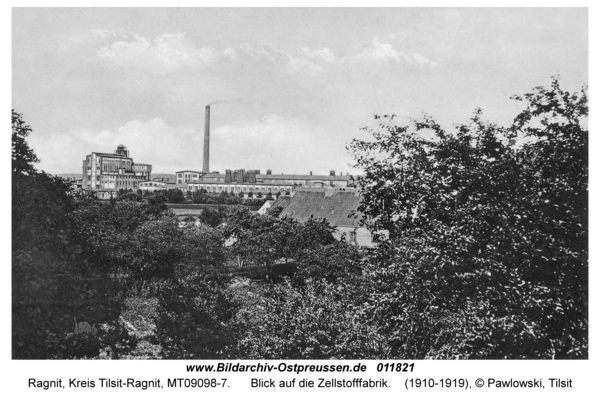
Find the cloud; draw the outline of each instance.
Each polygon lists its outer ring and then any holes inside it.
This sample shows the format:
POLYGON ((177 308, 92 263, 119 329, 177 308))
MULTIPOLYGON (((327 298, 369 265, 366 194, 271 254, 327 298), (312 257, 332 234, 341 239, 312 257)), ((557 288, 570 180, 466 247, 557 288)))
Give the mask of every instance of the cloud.
POLYGON ((412 53, 412 59, 418 64, 431 66, 434 67, 439 65, 435 62, 430 60, 424 56, 418 53, 412 53))
POLYGON ((118 34, 112 30, 104 29, 92 29, 82 34, 69 36, 60 43, 60 49, 63 51, 68 51, 80 46, 104 44, 119 38, 126 38, 126 36, 118 34))
MULTIPOLYGON (((272 169, 274 173, 328 173, 328 170, 350 171, 348 165, 349 159, 342 143, 329 138, 326 131, 301 119, 283 117, 275 114, 268 114, 257 120, 247 120, 213 127, 211 131, 211 153, 210 158, 211 170, 223 172, 227 169, 272 169)), ((153 118, 146 120, 133 120, 113 129, 94 130, 90 129, 32 137, 31 143, 42 162, 39 167, 48 171, 55 170, 80 171, 83 158, 92 151, 113 153, 119 143, 126 146, 135 162, 152 164, 154 173, 171 173, 184 169, 201 169, 203 160, 203 125, 198 128, 170 125, 161 118, 153 118), (58 158, 56 153, 64 153, 58 158)))
MULTIPOLYGON (((237 168, 271 170, 276 173, 307 173, 311 171, 318 173, 326 173, 330 170, 346 171, 349 160, 342 144, 328 139, 326 131, 301 119, 289 118, 274 114, 267 114, 256 120, 240 121, 220 126, 213 126, 211 132, 211 170, 222 171, 237 168)), ((200 169, 202 165, 204 127, 174 126, 159 117, 146 120, 133 120, 113 129, 89 129, 32 137, 32 144, 42 161, 39 168, 49 170, 64 170, 79 171, 83 158, 92 151, 113 153, 119 143, 126 146, 135 162, 152 164, 155 173, 171 173, 183 169, 200 169), (60 152, 65 153, 60 158, 55 155, 60 152), (65 152, 64 147, 70 148, 65 152)))
POLYGON ((418 53, 406 53, 395 49, 392 44, 380 42, 376 37, 372 43, 374 47, 366 49, 362 52, 354 56, 348 58, 351 62, 359 60, 372 60, 387 61, 392 60, 398 63, 403 62, 410 64, 414 64, 433 67, 437 66, 436 62, 430 60, 424 56, 418 53))
POLYGON ((77 35, 69 36, 68 40, 72 43, 77 44, 83 44, 96 43, 101 42, 108 39, 114 39, 118 37, 124 37, 111 30, 105 29, 93 29, 81 35, 77 35))
POLYGON ((327 47, 320 49, 311 49, 307 47, 299 47, 294 54, 274 47, 268 44, 263 44, 256 46, 244 45, 237 49, 227 49, 227 54, 233 58, 240 52, 254 59, 258 59, 262 62, 266 61, 278 66, 289 73, 306 72, 306 71, 316 73, 323 72, 332 68, 341 68, 345 69, 350 65, 360 62, 381 62, 392 61, 398 63, 421 66, 436 67, 437 63, 416 52, 405 52, 395 49, 392 44, 379 41, 376 37, 370 47, 357 54, 338 57, 327 47))
POLYGON ((109 68, 124 68, 160 74, 171 73, 190 68, 196 68, 210 64, 219 65, 218 61, 258 69, 273 68, 288 74, 305 73, 312 76, 337 68, 345 68, 357 62, 384 62, 388 61, 423 66, 436 67, 437 63, 418 53, 409 53, 397 50, 393 45, 375 38, 370 47, 357 54, 337 57, 329 47, 315 49, 304 46, 291 50, 282 49, 266 43, 252 45, 248 44, 220 49, 197 46, 182 33, 165 33, 153 38, 136 35, 125 35, 106 29, 90 30, 82 35, 70 37, 70 42, 81 45, 86 44, 100 44, 101 46, 95 53, 96 58, 109 68))
POLYGON ((113 67, 135 67, 142 68, 157 72, 172 72, 187 67, 196 67, 210 62, 214 57, 213 50, 206 48, 198 48, 181 33, 165 33, 151 40, 144 37, 135 35, 129 40, 115 42, 101 48, 96 52, 96 56, 108 66, 113 67))
POLYGON ((134 162, 147 163, 155 165, 155 172, 170 173, 181 167, 190 167, 197 164, 198 154, 202 154, 202 132, 185 126, 174 126, 170 125, 160 118, 153 118, 145 121, 132 120, 117 128, 97 130, 91 129, 79 130, 68 132, 61 131, 53 134, 32 136, 31 142, 41 160, 40 169, 55 170, 79 171, 84 157, 93 151, 112 153, 120 143, 129 149, 134 162), (64 155, 56 156, 57 152, 64 155), (66 152, 63 148, 70 148, 66 152))
POLYGON ((399 52, 393 48, 391 44, 385 43, 380 43, 376 40, 374 40, 373 45, 376 47, 373 49, 367 49, 362 53, 357 56, 360 57, 365 58, 380 59, 384 60, 388 59, 392 59, 399 63, 401 59, 410 60, 403 52, 399 52))
POLYGON ((267 61, 272 65, 288 73, 293 74, 300 72, 318 73, 324 71, 324 63, 330 62, 335 59, 329 49, 326 49, 313 51, 305 47, 299 48, 295 54, 275 47, 269 44, 264 43, 259 45, 243 45, 238 48, 236 53, 248 57, 252 60, 260 62, 267 61))
POLYGON ((299 53, 307 57, 314 58, 318 58, 328 63, 336 63, 336 57, 329 48, 324 48, 320 50, 311 50, 306 47, 302 47, 298 49, 299 53))
MULTIPOLYGON (((295 54, 279 49, 267 44, 263 44, 259 46, 251 46, 247 45, 240 47, 240 50, 253 58, 262 58, 280 66, 288 72, 293 73, 301 71, 322 72, 332 67, 343 67, 360 61, 362 62, 369 61, 374 62, 393 61, 413 65, 434 67, 438 64, 423 55, 415 52, 409 53, 396 50, 392 44, 381 42, 376 38, 372 42, 373 46, 364 50, 357 54, 340 57, 337 57, 329 48, 325 47, 321 49, 311 49, 307 47, 299 47, 295 54)), ((228 55, 233 56, 233 49, 228 49, 228 55)))
POLYGON ((235 49, 231 48, 227 48, 223 50, 222 54, 227 57, 234 58, 236 57, 236 54, 235 49))
MULTIPOLYGON (((294 54, 265 43, 257 45, 244 45, 217 50, 205 47, 197 47, 181 33, 165 33, 151 40, 145 37, 136 35, 130 36, 117 36, 127 40, 120 40, 104 46, 96 52, 96 57, 109 67, 126 67, 141 68, 156 72, 173 72, 188 67, 199 67, 219 60, 241 64, 255 62, 264 67, 266 62, 288 73, 293 73, 309 71, 315 73, 323 70, 322 64, 335 62, 335 57, 330 49, 314 50, 302 47, 294 54)), ((90 37, 108 37, 108 31, 89 36, 90 37)))

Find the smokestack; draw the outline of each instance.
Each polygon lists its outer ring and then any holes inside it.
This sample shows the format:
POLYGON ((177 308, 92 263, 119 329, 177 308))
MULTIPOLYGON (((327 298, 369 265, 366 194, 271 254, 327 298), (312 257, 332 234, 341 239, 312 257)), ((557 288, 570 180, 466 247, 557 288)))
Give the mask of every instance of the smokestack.
POLYGON ((210 107, 208 104, 205 108, 205 128, 204 141, 203 164, 203 173, 209 173, 209 156, 210 134, 210 107))

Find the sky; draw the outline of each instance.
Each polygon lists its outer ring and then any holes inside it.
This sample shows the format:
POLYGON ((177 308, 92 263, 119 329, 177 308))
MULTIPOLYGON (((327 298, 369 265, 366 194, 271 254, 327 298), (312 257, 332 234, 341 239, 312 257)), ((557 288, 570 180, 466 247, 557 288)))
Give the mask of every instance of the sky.
POLYGON ((533 87, 550 84, 552 76, 559 76, 562 87, 576 91, 588 83, 588 11, 584 8, 361 8, 345 9, 137 8, 14 8, 12 12, 12 106, 34 130, 28 140, 41 161, 37 168, 53 174, 81 172, 82 160, 92 152, 113 152, 120 143, 128 147, 134 162, 153 164, 154 173, 173 173, 180 170, 202 170, 204 106, 211 103, 211 170, 223 172, 227 169, 273 169, 273 173, 326 174, 330 171, 358 173, 345 146, 353 139, 368 139, 363 127, 374 125, 373 115, 396 114, 401 124, 428 114, 449 130, 454 124, 467 122, 475 109, 482 107, 486 120, 507 125, 521 108, 510 96, 530 92, 533 87))

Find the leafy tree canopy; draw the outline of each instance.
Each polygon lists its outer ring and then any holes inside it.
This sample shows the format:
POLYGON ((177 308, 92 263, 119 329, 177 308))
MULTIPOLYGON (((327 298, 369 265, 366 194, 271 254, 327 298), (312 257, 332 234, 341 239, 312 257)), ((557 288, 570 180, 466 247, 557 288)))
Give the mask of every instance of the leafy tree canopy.
POLYGON ((13 174, 31 174, 35 172, 33 164, 39 162, 39 160, 26 141, 26 139, 32 131, 29 125, 24 122, 22 118, 22 114, 17 113, 13 108, 12 113, 12 168, 13 174))
MULTIPOLYGON (((389 280, 391 290, 403 295, 394 298, 406 307, 411 299, 423 303, 422 307, 413 303, 410 308, 430 309, 432 318, 457 324, 456 311, 466 308, 490 331, 493 338, 467 342, 471 355, 491 357, 539 356, 558 357, 585 355, 587 346, 588 168, 587 92, 568 93, 554 80, 549 88, 537 87, 529 94, 514 99, 524 102, 524 108, 509 127, 484 122, 481 110, 476 110, 470 121, 448 133, 429 116, 405 126, 397 124, 394 116, 377 116, 378 127, 364 129, 374 137, 371 141, 354 140, 349 147, 355 156, 356 166, 366 171, 359 181, 364 198, 359 209, 370 221, 369 225, 374 231, 385 230, 389 239, 380 246, 382 264, 393 263, 393 267, 378 272, 389 280), (394 281, 409 280, 427 288, 408 296, 415 286, 398 290, 394 281)), ((437 341, 449 341, 449 335, 437 341)), ((432 324, 422 327, 434 330, 432 324)))

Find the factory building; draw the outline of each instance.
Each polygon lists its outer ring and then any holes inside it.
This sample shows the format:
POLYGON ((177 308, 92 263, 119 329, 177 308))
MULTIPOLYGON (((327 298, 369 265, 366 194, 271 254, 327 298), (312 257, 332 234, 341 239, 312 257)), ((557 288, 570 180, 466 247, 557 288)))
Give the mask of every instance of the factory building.
POLYGON ((183 184, 179 184, 168 182, 168 178, 167 181, 157 181, 157 178, 152 181, 146 181, 138 183, 138 189, 142 191, 142 192, 146 191, 151 192, 163 190, 179 189, 183 191, 187 191, 187 185, 183 184))
POLYGON ((140 182, 151 180, 152 166, 148 164, 138 163, 134 163, 132 158, 129 155, 129 150, 123 145, 119 145, 113 154, 108 153, 94 152, 87 156, 83 162, 83 173, 82 185, 84 190, 112 192, 122 189, 137 189, 140 182))
POLYGON ((297 174, 273 174, 271 170, 267 170, 266 174, 261 174, 259 170, 241 170, 226 170, 224 174, 216 172, 212 173, 202 174, 192 180, 191 176, 193 172, 185 171, 176 172, 178 184, 182 175, 181 181, 187 183, 187 191, 195 191, 204 190, 208 192, 258 193, 259 192, 265 194, 269 192, 275 193, 284 191, 291 192, 298 187, 307 187, 328 188, 332 189, 349 187, 354 186, 354 178, 349 175, 343 176, 341 175, 337 176, 333 170, 329 175, 297 174), (190 180, 186 181, 184 176, 188 173, 190 180))
POLYGON ((298 187, 311 187, 333 189, 345 188, 355 186, 355 179, 349 175, 336 175, 335 171, 330 171, 329 175, 315 175, 311 172, 307 174, 274 174, 268 169, 264 175, 258 170, 226 170, 224 174, 219 172, 209 171, 210 147, 210 107, 208 104, 205 108, 205 120, 203 158, 203 171, 184 170, 176 172, 176 184, 187 184, 187 191, 196 191, 203 190, 210 192, 257 193, 280 192, 284 191, 291 192, 298 187))
POLYGON ((185 184, 191 182, 195 182, 199 181, 199 178, 205 173, 197 171, 185 170, 184 171, 180 171, 176 172, 176 183, 179 184, 185 184))

